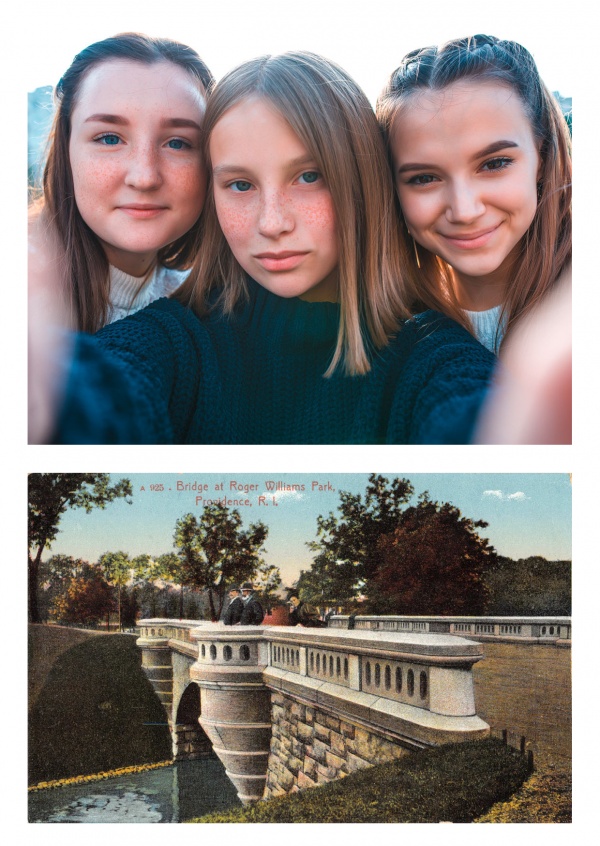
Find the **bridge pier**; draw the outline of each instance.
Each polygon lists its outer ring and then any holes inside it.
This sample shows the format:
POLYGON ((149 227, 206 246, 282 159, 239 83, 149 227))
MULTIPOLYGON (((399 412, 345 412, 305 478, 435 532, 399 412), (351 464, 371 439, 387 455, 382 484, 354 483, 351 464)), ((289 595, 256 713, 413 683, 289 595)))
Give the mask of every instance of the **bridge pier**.
POLYGON ((236 788, 241 802, 248 803, 263 798, 267 774, 271 734, 270 693, 262 678, 269 657, 264 638, 264 630, 257 627, 219 627, 209 630, 204 627, 191 633, 198 645, 198 658, 190 671, 190 677, 200 686, 202 699, 200 723, 213 745, 213 749, 222 762, 228 776, 236 788))

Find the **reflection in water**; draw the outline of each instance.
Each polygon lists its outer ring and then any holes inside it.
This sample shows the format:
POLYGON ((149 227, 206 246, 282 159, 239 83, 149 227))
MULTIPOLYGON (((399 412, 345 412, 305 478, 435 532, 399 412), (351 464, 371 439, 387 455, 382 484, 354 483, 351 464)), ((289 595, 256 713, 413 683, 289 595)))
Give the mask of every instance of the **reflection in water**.
POLYGON ((29 822, 87 823, 175 823, 216 810, 228 808, 241 804, 231 783, 225 774, 222 764, 215 758, 193 761, 183 761, 161 769, 116 777, 100 782, 68 786, 31 793, 29 797, 29 822))

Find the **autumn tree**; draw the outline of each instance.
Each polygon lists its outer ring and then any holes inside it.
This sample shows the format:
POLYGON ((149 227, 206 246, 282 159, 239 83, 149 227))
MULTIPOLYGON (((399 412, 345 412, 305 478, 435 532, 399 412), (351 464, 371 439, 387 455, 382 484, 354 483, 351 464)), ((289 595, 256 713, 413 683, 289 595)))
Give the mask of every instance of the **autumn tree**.
POLYGON ((177 520, 174 536, 174 545, 178 551, 181 585, 188 585, 208 591, 211 619, 219 619, 228 589, 231 584, 255 578, 266 564, 260 555, 269 529, 261 522, 252 524, 245 531, 239 512, 219 503, 206 505, 200 517, 190 513, 177 520))
POLYGON ((28 537, 29 548, 28 557, 28 586, 29 618, 32 623, 40 622, 38 602, 38 591, 40 579, 40 566, 44 550, 50 548, 58 533, 60 520, 62 516, 68 508, 83 508, 87 514, 95 508, 105 508, 107 504, 118 498, 126 498, 126 502, 131 502, 132 487, 129 479, 121 479, 114 484, 110 484, 109 474, 72 474, 44 473, 30 475, 28 480, 29 492, 28 537))
POLYGON ((392 533, 381 536, 377 543, 379 566, 367 583, 365 591, 368 599, 365 610, 372 613, 393 614, 472 615, 486 613, 488 592, 484 580, 484 571, 496 558, 496 552, 476 530, 487 527, 487 523, 462 516, 461 511, 452 504, 433 502, 426 493, 420 496, 418 504, 405 510, 400 524, 392 533))
POLYGON ((39 577, 39 585, 41 589, 38 593, 38 610, 40 614, 40 618, 45 620, 51 607, 53 607, 58 597, 64 595, 71 580, 88 572, 89 564, 83 560, 62 554, 57 554, 44 561, 40 562, 39 577))
POLYGON ((432 502, 426 493, 420 495, 416 505, 409 505, 415 491, 409 480, 396 478, 391 481, 372 473, 364 495, 340 491, 339 513, 317 518, 317 540, 308 545, 317 553, 313 566, 301 587, 313 590, 313 602, 320 584, 323 590, 335 594, 326 598, 339 600, 359 595, 366 598, 365 609, 373 613, 437 614, 454 613, 480 613, 485 610, 487 590, 483 581, 483 570, 494 562, 496 554, 486 539, 480 537, 477 530, 488 526, 485 522, 464 517, 453 504, 432 502))
POLYGON ((97 567, 86 565, 79 575, 68 578, 66 582, 64 591, 54 599, 51 607, 52 615, 60 622, 87 624, 95 624, 114 608, 114 601, 111 587, 103 578, 97 567))

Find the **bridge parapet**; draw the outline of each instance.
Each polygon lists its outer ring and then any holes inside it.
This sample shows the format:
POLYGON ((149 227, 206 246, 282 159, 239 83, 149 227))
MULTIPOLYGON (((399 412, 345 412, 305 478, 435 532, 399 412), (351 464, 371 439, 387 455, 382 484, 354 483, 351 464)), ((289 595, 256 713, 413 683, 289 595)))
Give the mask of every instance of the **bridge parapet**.
POLYGON ((537 617, 510 616, 503 617, 441 616, 377 615, 334 615, 329 621, 329 627, 335 629, 353 629, 358 630, 444 633, 472 638, 482 641, 495 641, 541 643, 551 643, 558 646, 571 646, 571 618, 558 616, 550 617, 537 617))

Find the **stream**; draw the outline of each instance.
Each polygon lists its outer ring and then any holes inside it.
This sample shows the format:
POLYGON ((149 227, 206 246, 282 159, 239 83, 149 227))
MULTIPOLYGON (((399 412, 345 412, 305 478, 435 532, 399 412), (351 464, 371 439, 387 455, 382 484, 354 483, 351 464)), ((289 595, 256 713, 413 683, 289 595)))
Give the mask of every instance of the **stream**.
POLYGON ((29 793, 29 823, 177 823, 214 811, 241 805, 234 787, 227 777, 221 762, 215 759, 203 759, 191 761, 182 761, 163 768, 109 778, 101 781, 37 791, 29 793))

